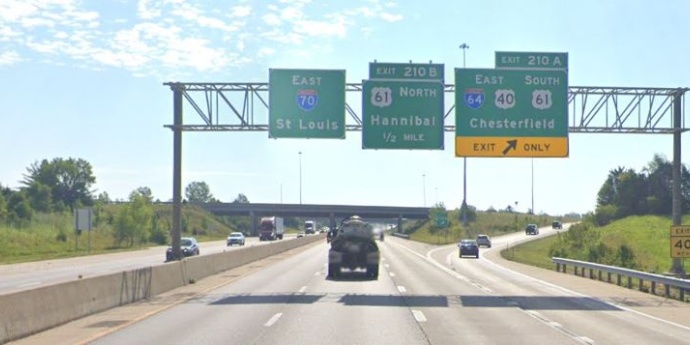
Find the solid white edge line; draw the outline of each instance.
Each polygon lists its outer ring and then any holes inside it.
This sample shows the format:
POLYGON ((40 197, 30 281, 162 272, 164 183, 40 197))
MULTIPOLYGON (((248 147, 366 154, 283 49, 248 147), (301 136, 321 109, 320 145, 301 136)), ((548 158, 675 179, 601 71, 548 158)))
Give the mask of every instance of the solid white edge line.
POLYGON ((284 313, 278 313, 274 315, 264 324, 265 327, 269 327, 276 323, 280 318, 283 314, 284 313))
POLYGON ((37 281, 39 282, 35 282, 19 285, 17 286, 19 287, 27 287, 41 284, 43 282, 37 281))
POLYGON ((589 296, 560 286, 513 270, 498 264, 490 260, 484 260, 495 267, 512 273, 545 285, 580 297, 589 298, 598 302, 614 307, 640 315, 654 320, 684 329, 690 331, 690 327, 666 320, 632 309, 613 303, 608 302, 595 297, 589 296))
POLYGON ((441 264, 430 258, 430 253, 436 250, 440 249, 444 249, 443 247, 435 249, 427 253, 427 257, 412 250, 401 244, 396 243, 394 242, 390 242, 409 252, 414 255, 419 257, 424 260, 432 264, 451 275, 461 280, 469 283, 470 281, 468 278, 456 272, 449 269, 441 264))
MULTIPOLYGON (((395 244, 400 247, 417 256, 431 263, 437 267, 451 275, 472 285, 479 288, 475 283, 468 278, 450 269, 435 261, 431 256, 432 253, 440 250, 447 249, 447 247, 440 247, 427 252, 426 257, 401 244, 395 244)), ((583 337, 576 335, 561 327, 554 327, 550 324, 550 320, 539 317, 539 313, 529 312, 525 309, 519 308, 519 310, 549 326, 563 333, 576 341, 587 344, 582 339, 583 337)), ((488 260, 484 260, 487 262, 492 262, 488 260)), ((497 267, 501 267, 496 264, 494 263, 497 267)), ((505 270, 512 271, 507 269, 505 270)))

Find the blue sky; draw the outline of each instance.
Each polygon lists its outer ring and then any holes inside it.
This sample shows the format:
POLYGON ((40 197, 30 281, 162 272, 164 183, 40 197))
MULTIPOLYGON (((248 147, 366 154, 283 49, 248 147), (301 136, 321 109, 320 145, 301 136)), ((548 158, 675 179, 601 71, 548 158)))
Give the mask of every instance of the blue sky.
MULTIPOLYGON (((641 0, 581 1, 378 1, 286 1, 150 1, 4 0, 0 2, 0 110, 1 184, 17 188, 26 167, 36 160, 69 157, 86 158, 94 167, 97 191, 106 191, 114 198, 124 198, 138 186, 149 186, 157 199, 168 200, 172 195, 172 132, 162 126, 172 123, 172 92, 161 84, 170 81, 237 82, 268 82, 268 68, 346 69, 348 82, 359 82, 367 77, 369 61, 445 63, 446 82, 453 83, 453 68, 462 66, 461 42, 470 46, 466 53, 467 68, 493 68, 495 51, 537 51, 569 53, 569 85, 592 86, 690 87, 690 46, 684 43, 690 31, 686 16, 690 11, 690 3, 678 0, 655 3, 641 0)), ((348 132, 345 140, 268 139, 267 132, 239 133, 235 132, 185 133, 183 137, 183 186, 192 181, 206 181, 217 198, 228 202, 241 192, 253 202, 282 202, 299 203, 299 151, 302 151, 303 203, 359 204, 420 206, 438 201, 457 208, 462 201, 462 159, 453 157, 453 133, 446 133, 444 151, 361 150, 361 132, 348 132)), ((667 135, 570 134, 570 158, 534 159, 534 210, 555 214, 593 211, 597 192, 610 169, 620 166, 642 169, 656 152, 672 158, 672 137, 667 135)), ((525 212, 531 203, 531 158, 469 158, 467 202, 481 209, 518 204, 517 209, 525 212)), ((348 101, 361 116, 359 94, 348 93, 348 101)), ((451 94, 446 94, 446 108, 454 102, 451 94)), ((686 148, 682 161, 690 162, 690 153, 686 148)), ((187 111, 189 122, 199 120, 187 111)))

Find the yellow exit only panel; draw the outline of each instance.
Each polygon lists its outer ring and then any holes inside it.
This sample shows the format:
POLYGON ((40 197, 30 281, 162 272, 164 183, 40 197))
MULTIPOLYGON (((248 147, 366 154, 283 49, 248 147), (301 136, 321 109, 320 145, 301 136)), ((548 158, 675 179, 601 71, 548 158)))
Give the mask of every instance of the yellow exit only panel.
POLYGON ((456 157, 568 157, 569 153, 568 137, 456 137, 455 144, 455 153, 456 157))

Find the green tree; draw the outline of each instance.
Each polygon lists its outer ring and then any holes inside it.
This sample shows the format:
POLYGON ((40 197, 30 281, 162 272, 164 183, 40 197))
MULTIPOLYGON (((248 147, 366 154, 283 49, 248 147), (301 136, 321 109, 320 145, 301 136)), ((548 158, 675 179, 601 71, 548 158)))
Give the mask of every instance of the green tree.
POLYGON ((19 222, 24 221, 29 221, 32 217, 34 212, 32 208, 28 198, 24 192, 17 192, 13 193, 8 201, 7 206, 8 211, 10 220, 19 222))
MULTIPOLYGON (((8 218, 8 210, 7 203, 3 194, 4 193, 0 193, 0 222, 5 222, 8 218)), ((0 185, 0 189, 2 188, 0 185)))
POLYGON ((619 188, 618 189, 621 174, 626 171, 624 167, 618 167, 618 168, 610 170, 606 180, 600 189, 597 196, 597 205, 603 206, 604 205, 618 205, 619 196, 618 192, 619 188))
POLYGON ((168 243, 168 232, 164 228, 160 226, 160 216, 155 213, 151 219, 151 232, 150 241, 159 245, 163 245, 168 243))
POLYGON ((594 214, 594 219, 596 224, 602 226, 608 224, 613 221, 618 213, 617 206, 612 204, 606 205, 598 205, 594 214))
POLYGON ((111 198, 110 198, 108 193, 106 191, 102 191, 104 192, 99 193, 96 200, 99 203, 103 205, 104 204, 108 204, 112 202, 111 198))
POLYGON ((33 209, 37 211, 46 213, 51 211, 52 205, 52 192, 50 187, 46 185, 39 182, 34 182, 25 189, 27 195, 29 199, 31 205, 33 209))
POLYGON ((139 187, 134 191, 137 193, 141 196, 145 197, 149 202, 150 204, 153 200, 153 197, 152 192, 150 188, 145 186, 141 186, 143 187, 139 187))
POLYGON ((205 203, 211 202, 213 200, 213 196, 207 183, 203 181, 193 181, 188 184, 185 189, 185 195, 188 202, 205 203))
POLYGON ((648 190, 646 181, 646 177, 642 174, 637 173, 634 169, 629 169, 620 176, 618 189, 619 187, 618 213, 616 216, 618 219, 632 215, 647 214, 646 199, 648 195, 648 190))
POLYGON ((673 168, 672 163, 668 161, 665 157, 659 154, 655 154, 653 158, 643 170, 647 175, 647 189, 649 193, 649 212, 655 214, 670 214, 672 210, 672 182, 673 168))
POLYGON ((61 203, 68 207, 73 211, 79 204, 84 205, 90 205, 94 202, 90 189, 96 180, 93 173, 91 164, 85 160, 71 158, 67 159, 59 158, 54 158, 51 162, 45 159, 40 162, 36 162, 27 168, 27 172, 24 176, 23 184, 28 187, 35 183, 40 183, 50 187, 53 201, 57 203, 61 203))
POLYGON ((250 203, 245 194, 239 193, 237 197, 234 199, 232 203, 236 203, 245 204, 250 203))
POLYGON ((117 215, 115 222, 115 239, 119 246, 125 241, 129 247, 144 243, 150 238, 150 227, 153 215, 153 210, 147 197, 143 195, 137 189, 130 194, 128 203, 122 206, 117 215))

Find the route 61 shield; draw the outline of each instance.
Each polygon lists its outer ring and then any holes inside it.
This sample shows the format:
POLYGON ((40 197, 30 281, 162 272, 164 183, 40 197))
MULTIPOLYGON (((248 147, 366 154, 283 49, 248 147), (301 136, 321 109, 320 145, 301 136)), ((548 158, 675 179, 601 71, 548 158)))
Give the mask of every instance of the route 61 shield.
POLYGON ((485 103, 485 98, 484 89, 473 88, 471 89, 466 89, 464 93, 464 102, 466 106, 472 109, 478 109, 485 103))
POLYGON ((318 94, 317 90, 313 89, 302 89, 297 92, 296 98, 296 103, 302 110, 306 111, 310 111, 314 109, 318 103, 318 94))

